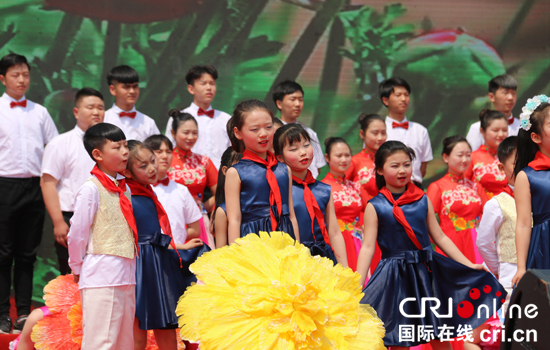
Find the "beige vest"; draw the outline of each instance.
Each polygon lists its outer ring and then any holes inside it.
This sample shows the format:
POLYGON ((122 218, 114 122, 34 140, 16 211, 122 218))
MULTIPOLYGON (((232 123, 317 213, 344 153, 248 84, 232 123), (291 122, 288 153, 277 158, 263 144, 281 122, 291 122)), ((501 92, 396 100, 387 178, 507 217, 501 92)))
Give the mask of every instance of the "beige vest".
MULTIPOLYGON (((118 193, 109 193, 96 177, 93 177, 88 180, 95 184, 98 190, 99 196, 99 206, 94 218, 91 228, 91 233, 88 246, 88 253, 95 254, 102 254, 118 256, 133 259, 135 256, 136 248, 134 235, 123 214, 120 205, 118 193)), ((130 191, 126 190, 124 194, 130 201, 130 191)))
POLYGON ((503 221, 499 229, 499 239, 498 243, 499 258, 499 262, 510 263, 517 263, 517 254, 515 242, 515 232, 517 219, 517 215, 515 201, 511 196, 503 192, 495 197, 499 204, 503 214, 503 221))

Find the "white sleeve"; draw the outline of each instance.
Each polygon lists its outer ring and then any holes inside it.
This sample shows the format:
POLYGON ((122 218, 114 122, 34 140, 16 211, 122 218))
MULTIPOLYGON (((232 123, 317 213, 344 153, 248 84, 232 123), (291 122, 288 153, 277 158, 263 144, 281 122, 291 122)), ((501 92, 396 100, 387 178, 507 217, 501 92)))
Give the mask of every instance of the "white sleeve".
POLYGON ((326 165, 326 161, 325 160, 323 151, 317 135, 316 132, 309 128, 307 130, 309 134, 311 139, 314 152, 314 166, 317 168, 321 168, 326 165))
POLYGON ((478 122, 474 122, 470 127, 467 135, 466 138, 471 147, 473 151, 477 150, 484 142, 481 135, 479 128, 480 128, 480 123, 478 122))
POLYGON ((183 204, 183 216, 186 224, 193 223, 201 219, 202 215, 196 202, 186 187, 182 185, 178 185, 178 189, 179 189, 183 204))
POLYGON ((172 125, 173 119, 171 116, 168 120, 165 133, 165 136, 169 138, 173 145, 173 147, 176 147, 175 141, 173 137, 172 136, 172 125))
POLYGON ((498 273, 498 264, 497 239, 498 231, 503 221, 503 214, 497 199, 493 198, 484 205, 483 214, 478 230, 477 228, 477 239, 476 243, 478 250, 484 261, 492 273, 498 273))
POLYGON ((151 118, 151 135, 149 136, 161 134, 160 131, 157 126, 155 120, 151 118))
POLYGON ((59 135, 58 131, 53 120, 50 115, 48 111, 44 107, 44 112, 45 116, 43 128, 43 138, 44 144, 47 144, 59 135))
POLYGON ((420 161, 423 162, 428 162, 432 160, 433 160, 433 156, 430 138, 429 139, 429 134, 426 128, 425 127, 423 131, 422 148, 422 153, 420 161))
POLYGON ((55 139, 45 147, 45 150, 43 155, 41 171, 41 177, 45 174, 49 174, 57 180, 61 180, 63 173, 65 161, 64 157, 65 153, 63 149, 59 149, 59 140, 55 139))
POLYGON ((79 190, 75 198, 75 207, 74 214, 70 221, 71 223, 70 230, 68 234, 68 242, 69 264, 74 274, 79 275, 81 271, 83 260, 86 254, 89 238, 90 230, 96 213, 98 209, 99 199, 99 194, 96 186, 92 182, 86 181, 79 190))

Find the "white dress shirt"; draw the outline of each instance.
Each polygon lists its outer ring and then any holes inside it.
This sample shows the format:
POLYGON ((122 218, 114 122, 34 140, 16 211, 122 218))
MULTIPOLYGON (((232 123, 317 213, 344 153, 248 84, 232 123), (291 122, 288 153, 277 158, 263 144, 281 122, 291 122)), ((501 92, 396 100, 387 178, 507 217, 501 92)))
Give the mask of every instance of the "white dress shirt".
POLYGON ((153 187, 159 201, 162 205, 167 213, 171 228, 173 237, 175 244, 184 244, 187 239, 187 233, 186 224, 195 222, 202 218, 202 215, 195 201, 186 186, 182 185, 170 180, 168 186, 161 184, 153 187))
MULTIPOLYGON (((216 168, 220 169, 221 158, 226 149, 232 145, 228 136, 226 126, 231 116, 223 111, 215 110, 213 119, 205 115, 197 116, 199 107, 192 102, 190 106, 181 111, 183 113, 188 113, 196 119, 198 126, 198 140, 192 148, 192 152, 209 157, 216 168)), ((172 142, 175 148, 176 144, 172 135, 172 125, 173 119, 171 116, 168 121, 165 134, 172 142)), ((213 110, 212 105, 206 111, 213 110)))
POLYGON ((19 178, 39 177, 44 150, 44 146, 57 136, 58 132, 54 123, 46 108, 29 100, 25 108, 18 106, 11 108, 10 105, 12 101, 17 102, 27 99, 24 97, 18 101, 4 93, 0 99, 0 177, 19 178))
POLYGON ((105 112, 104 122, 114 124, 123 130, 127 140, 136 140, 143 141, 150 136, 161 134, 153 119, 136 110, 135 106, 129 111, 124 111, 113 103, 113 107, 105 112), (119 117, 120 112, 136 112, 135 118, 131 118, 127 116, 119 117))
POLYGON ((517 271, 517 264, 502 262, 499 263, 499 251, 498 247, 499 237, 499 229, 502 224, 504 216, 498 201, 496 198, 492 198, 484 205, 483 214, 477 233, 477 239, 476 243, 479 252, 490 271, 498 275, 500 283, 506 288, 512 288, 512 279, 517 271))
MULTIPOLYGON (((473 151, 477 150, 480 146, 484 144, 484 139, 480 131, 480 120, 471 125, 466 137, 473 151)), ((515 118, 514 119, 513 123, 508 125, 508 136, 517 136, 521 125, 519 119, 515 118)))
MULTIPOLYGON (((316 178, 319 174, 319 169, 326 165, 326 161, 325 160, 323 151, 316 132, 312 130, 312 129, 297 121, 296 123, 302 126, 306 130, 310 137, 312 146, 314 151, 314 155, 313 160, 311 164, 308 169, 311 171, 313 177, 316 178)), ((286 125, 287 123, 281 119, 281 122, 286 125)))
POLYGON ((44 152, 41 175, 48 174, 58 180, 57 189, 59 196, 61 211, 74 212, 74 205, 75 195, 87 179, 91 177, 90 173, 95 164, 85 149, 83 142, 84 131, 77 126, 75 128, 54 138, 46 147, 44 152))
POLYGON ((413 149, 416 157, 413 163, 413 169, 412 180, 422 183, 422 175, 420 169, 422 163, 431 161, 433 158, 431 144, 428 132, 426 128, 420 124, 410 121, 405 117, 401 122, 393 119, 387 116, 385 121, 387 129, 387 140, 401 141, 407 146, 413 149), (400 128, 402 127, 393 128, 392 123, 394 122, 401 123, 407 121, 409 122, 409 129, 400 128))
MULTIPOLYGON (((95 184, 90 181, 86 181, 76 194, 74 214, 70 221, 71 223, 68 239, 69 265, 75 275, 80 275, 79 285, 79 289, 90 288, 112 287, 126 285, 136 285, 136 260, 112 255, 96 254, 92 254, 88 253, 88 246, 91 236, 91 228, 96 213, 99 207, 99 193, 95 184)), ((117 174, 117 180, 124 179, 122 175, 117 174)), ((106 174, 110 180, 114 180, 111 176, 106 174)), ((127 185, 127 191, 131 190, 127 185)))

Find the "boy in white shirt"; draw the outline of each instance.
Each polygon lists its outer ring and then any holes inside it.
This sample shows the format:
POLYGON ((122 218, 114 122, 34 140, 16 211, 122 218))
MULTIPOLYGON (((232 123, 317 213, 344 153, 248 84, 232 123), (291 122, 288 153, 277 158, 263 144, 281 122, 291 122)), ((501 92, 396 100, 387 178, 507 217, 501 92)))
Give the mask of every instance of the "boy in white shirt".
POLYGON ((274 102, 281 113, 280 121, 284 124, 300 123, 308 133, 310 137, 314 152, 313 155, 313 161, 308 169, 310 170, 314 178, 318 176, 321 168, 327 164, 316 132, 296 120, 301 115, 304 105, 303 98, 304 92, 301 86, 294 81, 286 80, 277 85, 274 90, 272 97, 274 102))
POLYGON ((497 278, 508 293, 502 310, 504 316, 506 311, 513 288, 512 279, 517 271, 517 253, 515 243, 515 231, 517 215, 514 197, 514 187, 515 181, 514 170, 517 147, 517 136, 509 136, 498 145, 497 154, 500 162, 498 166, 500 171, 505 173, 508 183, 507 190, 492 198, 485 204, 481 221, 477 233, 477 239, 476 243, 480 254, 489 269, 497 278))
POLYGON ((105 122, 113 124, 122 129, 128 140, 133 139, 143 141, 148 137, 152 135, 159 134, 160 132, 154 120, 135 109, 135 105, 140 93, 138 73, 132 68, 126 65, 123 65, 112 68, 107 77, 110 92, 115 98, 115 104, 105 114, 105 122))
POLYGON ((71 272, 68 264, 67 235, 69 231, 69 223, 74 211, 74 199, 78 190, 90 176, 90 172, 96 164, 88 155, 83 143, 83 135, 89 127, 103 122, 105 113, 103 97, 99 91, 86 87, 77 92, 75 98, 75 105, 73 112, 76 119, 76 124, 75 128, 58 136, 46 146, 43 157, 41 175, 41 187, 45 205, 54 225, 55 247, 59 265, 60 274, 65 275, 71 272))
POLYGON ((46 108, 25 98, 30 82, 30 66, 24 56, 12 53, 5 56, 0 60, 0 80, 6 89, 0 100, 0 313, 0 334, 8 334, 12 327, 12 321, 9 316, 12 279, 12 264, 14 271, 13 282, 17 312, 17 318, 14 325, 13 333, 20 333, 30 312, 33 284, 33 271, 37 253, 41 240, 45 213, 45 209, 40 184, 40 169, 45 145, 58 135, 56 127, 46 108))
POLYGON ((422 179, 426 175, 427 163, 433 159, 431 144, 427 129, 419 123, 407 120, 406 113, 409 106, 411 89, 409 85, 404 79, 397 77, 393 77, 382 82, 379 86, 379 90, 381 101, 388 109, 388 116, 386 117, 387 137, 388 141, 393 140, 402 142, 406 145, 414 150, 416 157, 413 162, 413 170, 412 179, 415 184, 420 187, 422 183, 422 179))
POLYGON ((124 134, 120 128, 108 123, 100 123, 88 128, 83 139, 84 145, 90 157, 95 161, 96 165, 91 172, 93 176, 83 184, 76 195, 74 212, 68 237, 69 263, 74 275, 74 281, 79 284, 83 314, 82 320, 83 336, 81 350, 134 349, 133 329, 135 314, 136 255, 137 249, 137 229, 132 210, 130 188, 125 184, 125 179, 120 173, 126 170, 129 152, 124 134))
MULTIPOLYGON (((512 112, 517 100, 517 91, 518 83, 511 75, 505 74, 491 79, 488 84, 488 96, 493 105, 493 109, 502 112, 508 119, 508 135, 513 136, 517 135, 519 131, 520 125, 519 119, 513 117, 512 112)), ((480 122, 478 121, 471 125, 466 137, 473 151, 477 150, 485 142, 480 130, 480 122)))
MULTIPOLYGON (((211 104, 216 94, 217 89, 216 82, 218 78, 218 73, 214 66, 208 65, 195 65, 187 73, 185 78, 188 85, 188 91, 193 97, 193 101, 190 106, 180 112, 191 114, 197 122, 199 135, 197 141, 193 147, 192 152, 209 157, 216 168, 220 167, 222 153, 231 145, 226 129, 226 126, 231 116, 224 112, 213 109, 211 104)), ((172 124, 173 120, 171 116, 168 121, 165 134, 174 145, 175 141, 172 135, 172 124)))

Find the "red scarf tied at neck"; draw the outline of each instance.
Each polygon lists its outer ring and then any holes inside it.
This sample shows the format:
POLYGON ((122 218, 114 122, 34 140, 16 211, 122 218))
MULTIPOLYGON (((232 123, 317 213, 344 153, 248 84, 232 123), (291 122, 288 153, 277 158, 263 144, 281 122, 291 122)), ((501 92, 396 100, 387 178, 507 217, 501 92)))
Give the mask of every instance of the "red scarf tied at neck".
POLYGON ((550 158, 539 151, 538 150, 533 161, 529 162, 528 166, 535 170, 535 171, 546 170, 550 169, 550 158))
MULTIPOLYGON (((172 238, 170 244, 179 256, 179 253, 176 248, 176 245, 173 239, 171 228, 169 220, 167 214, 162 206, 153 190, 151 185, 145 185, 141 184, 130 178, 126 180, 131 190, 132 195, 143 196, 152 199, 155 205, 157 213, 160 226, 163 232, 167 235, 172 238)), ((180 269, 182 266, 182 261, 180 256, 180 269)))
POLYGON ((403 226, 405 230, 407 235, 418 249, 422 250, 423 248, 416 236, 411 226, 407 221, 404 213, 400 206, 416 201, 420 199, 425 195, 424 191, 423 191, 413 184, 414 183, 409 182, 406 190, 396 202, 393 197, 391 192, 384 186, 379 192, 384 195, 393 206, 393 214, 397 221, 403 226))
POLYGON ((139 252, 138 239, 137 228, 132 208, 131 201, 123 194, 126 190, 126 184, 125 179, 118 180, 118 186, 102 171, 96 166, 92 169, 91 174, 95 176, 108 192, 113 193, 119 193, 119 201, 122 212, 128 224, 132 230, 134 235, 135 243, 137 251, 139 252))
POLYGON ((277 220, 273 212, 272 206, 276 204, 279 220, 282 212, 282 201, 279 186, 275 175, 271 168, 277 165, 278 161, 272 153, 268 151, 267 154, 267 161, 263 159, 256 154, 246 149, 243 153, 243 160, 246 159, 266 166, 266 178, 270 188, 270 197, 269 199, 271 208, 270 209, 270 214, 272 230, 275 231, 278 225, 277 220))
POLYGON ((314 230, 314 218, 316 218, 322 233, 325 242, 330 246, 330 239, 326 227, 323 214, 314 195, 308 185, 315 183, 316 181, 308 169, 306 177, 303 181, 297 177, 293 175, 291 179, 297 183, 304 186, 304 199, 306 206, 308 212, 311 220, 312 226, 312 232, 315 242, 316 240, 314 230))

